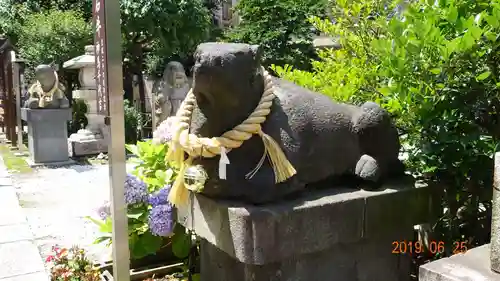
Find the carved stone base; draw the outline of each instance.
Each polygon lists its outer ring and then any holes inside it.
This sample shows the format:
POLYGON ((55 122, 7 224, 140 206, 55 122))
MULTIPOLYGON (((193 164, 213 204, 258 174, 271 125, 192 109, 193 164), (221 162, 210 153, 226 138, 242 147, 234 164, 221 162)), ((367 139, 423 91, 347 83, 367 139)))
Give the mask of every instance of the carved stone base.
POLYGON ((84 130, 79 130, 76 134, 72 134, 68 139, 68 143, 69 153, 72 157, 77 156, 82 156, 95 155, 107 152, 107 142, 100 134, 96 134, 86 129, 82 129, 84 130))
POLYGON ((410 281, 410 265, 411 259, 409 255, 393 253, 394 241, 415 241, 413 225, 431 221, 438 209, 435 204, 439 191, 425 186, 416 188, 413 182, 386 184, 383 191, 371 192, 337 187, 327 190, 311 190, 300 199, 259 206, 253 206, 231 201, 213 200, 201 195, 192 195, 188 205, 178 208, 178 221, 201 237, 201 281, 274 281, 297 280, 320 281, 328 280, 345 281, 410 281))

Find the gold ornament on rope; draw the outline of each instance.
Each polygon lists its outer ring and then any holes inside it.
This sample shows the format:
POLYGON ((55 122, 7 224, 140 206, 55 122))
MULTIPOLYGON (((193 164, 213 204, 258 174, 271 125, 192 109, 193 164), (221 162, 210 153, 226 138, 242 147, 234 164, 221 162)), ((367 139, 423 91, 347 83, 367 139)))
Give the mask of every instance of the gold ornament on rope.
POLYGON ((182 103, 176 115, 173 119, 172 130, 172 138, 166 158, 167 161, 172 161, 179 165, 180 170, 169 194, 168 199, 172 204, 177 206, 185 204, 188 198, 188 191, 184 185, 184 174, 191 164, 194 158, 199 157, 204 157, 211 158, 221 154, 221 150, 229 152, 232 149, 240 147, 243 143, 254 135, 258 135, 262 138, 265 150, 263 156, 253 171, 247 174, 248 179, 252 177, 262 165, 267 155, 274 170, 276 184, 282 182, 296 174, 296 170, 288 160, 278 144, 273 138, 262 131, 261 124, 265 122, 266 118, 270 113, 272 104, 275 97, 271 77, 268 72, 262 69, 264 76, 264 91, 260 100, 257 106, 247 119, 229 131, 225 132, 222 136, 209 138, 200 137, 189 133, 189 126, 196 99, 191 89, 182 103), (188 154, 188 158, 184 159, 184 153, 188 154))

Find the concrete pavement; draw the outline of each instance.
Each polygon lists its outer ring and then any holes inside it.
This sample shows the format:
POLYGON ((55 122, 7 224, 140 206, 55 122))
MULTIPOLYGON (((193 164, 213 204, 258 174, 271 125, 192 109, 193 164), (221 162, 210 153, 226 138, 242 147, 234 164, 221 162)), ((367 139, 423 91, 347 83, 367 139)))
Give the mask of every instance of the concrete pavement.
POLYGON ((15 188, 12 184, 10 176, 5 166, 2 158, 0 156, 0 281, 48 281, 49 279, 44 266, 41 256, 37 247, 34 242, 34 238, 22 209, 19 203, 15 188))

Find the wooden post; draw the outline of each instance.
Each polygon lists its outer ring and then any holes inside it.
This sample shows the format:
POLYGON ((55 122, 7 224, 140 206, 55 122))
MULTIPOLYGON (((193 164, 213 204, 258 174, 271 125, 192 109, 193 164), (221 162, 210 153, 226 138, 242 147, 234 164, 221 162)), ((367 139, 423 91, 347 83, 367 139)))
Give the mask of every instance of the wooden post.
POLYGON ((13 89, 15 97, 15 109, 16 116, 15 121, 17 129, 17 149, 21 149, 23 142, 23 129, 21 117, 21 94, 20 71, 20 64, 19 66, 20 61, 17 60, 16 56, 15 51, 10 51, 10 57, 12 72, 13 89))
POLYGON ((109 171, 111 187, 111 198, 113 226, 112 238, 113 254, 113 280, 118 281, 130 281, 130 258, 128 238, 128 229, 127 206, 125 202, 124 185, 126 176, 125 151, 124 113, 123 94, 123 80, 122 67, 120 14, 119 0, 93 0, 94 23, 96 27, 95 40, 95 46, 97 94, 97 110, 98 114, 104 115, 110 126, 110 143, 108 147, 109 159, 109 171))
POLYGON ((10 125, 11 147, 17 147, 17 143, 16 120, 16 103, 14 97, 13 73, 13 68, 12 63, 13 63, 10 57, 10 52, 5 52, 4 54, 6 58, 7 64, 7 75, 6 79, 7 83, 7 93, 9 97, 9 112, 10 116, 9 119, 10 125))
POLYGON ((6 114, 5 110, 6 98, 4 88, 4 82, 3 63, 2 56, 0 53, 0 92, 2 104, 2 119, 3 117, 2 124, 2 132, 5 133, 9 133, 7 132, 6 131, 6 114))
POLYGON ((4 122, 6 130, 6 138, 9 143, 11 140, 11 132, 10 125, 11 127, 10 116, 10 108, 11 110, 10 103, 10 98, 8 92, 7 71, 6 66, 7 62, 6 60, 5 53, 1 53, 3 54, 0 54, 0 61, 2 80, 2 88, 3 96, 4 122))

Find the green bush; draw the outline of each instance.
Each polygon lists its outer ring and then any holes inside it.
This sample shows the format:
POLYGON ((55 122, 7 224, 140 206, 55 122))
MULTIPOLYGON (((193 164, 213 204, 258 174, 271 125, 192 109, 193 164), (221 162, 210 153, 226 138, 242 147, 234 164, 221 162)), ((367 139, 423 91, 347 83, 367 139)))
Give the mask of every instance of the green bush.
POLYGON ((86 128, 88 124, 88 120, 86 116, 87 110, 88 112, 88 107, 84 100, 80 99, 74 99, 72 103, 72 119, 68 124, 68 130, 69 136, 70 134, 78 132, 78 130, 86 128))
POLYGON ((92 43, 92 29, 90 24, 86 22, 78 12, 70 11, 65 11, 52 10, 44 12, 25 15, 22 25, 18 27, 17 33, 18 41, 15 43, 19 50, 20 57, 26 60, 28 65, 27 70, 31 71, 36 65, 53 63, 60 66, 66 61, 83 53, 84 46, 92 43))
POLYGON ((304 69, 310 69, 310 59, 316 57, 312 42, 312 38, 314 34, 313 27, 306 19, 310 16, 320 16, 325 14, 326 2, 322 0, 318 1, 312 0, 305 1, 295 0, 240 0, 235 9, 236 13, 244 19, 233 29, 227 35, 229 41, 262 45, 263 51, 263 65, 268 66, 271 64, 283 65, 288 63, 304 69))
POLYGON ((128 144, 135 144, 139 140, 142 127, 142 116, 139 110, 132 105, 129 100, 125 99, 124 102, 124 112, 125 122, 124 120, 125 128, 125 142, 128 144))
POLYGON ((368 100, 373 100, 381 104, 393 115, 402 134, 403 145, 408 157, 407 165, 415 175, 446 188, 443 203, 444 215, 435 227, 447 242, 468 240, 473 246, 489 242, 489 218, 492 183, 493 153, 498 150, 500 134, 500 103, 498 95, 500 84, 499 56, 500 36, 500 0, 486 1, 449 0, 429 1, 414 1, 407 3, 401 13, 393 13, 397 3, 382 6, 381 1, 338 0, 334 9, 337 25, 316 18, 312 21, 321 30, 332 35, 340 35, 343 49, 335 51, 325 51, 320 54, 322 61, 314 63, 314 71, 310 73, 285 67, 274 67, 280 76, 327 95, 335 100, 357 103, 368 100))

